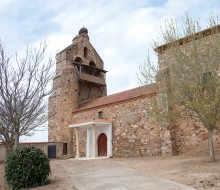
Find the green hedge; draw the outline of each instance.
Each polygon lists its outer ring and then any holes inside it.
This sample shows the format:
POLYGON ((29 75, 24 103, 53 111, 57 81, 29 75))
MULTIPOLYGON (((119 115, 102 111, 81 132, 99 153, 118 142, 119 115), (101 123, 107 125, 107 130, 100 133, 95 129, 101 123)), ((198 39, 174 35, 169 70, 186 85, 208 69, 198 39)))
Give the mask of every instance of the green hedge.
POLYGON ((5 164, 5 176, 7 183, 15 189, 34 187, 42 185, 48 183, 48 177, 51 171, 50 168, 49 160, 47 157, 41 150, 34 147, 22 147, 24 148, 19 148, 14 150, 8 157, 5 164))

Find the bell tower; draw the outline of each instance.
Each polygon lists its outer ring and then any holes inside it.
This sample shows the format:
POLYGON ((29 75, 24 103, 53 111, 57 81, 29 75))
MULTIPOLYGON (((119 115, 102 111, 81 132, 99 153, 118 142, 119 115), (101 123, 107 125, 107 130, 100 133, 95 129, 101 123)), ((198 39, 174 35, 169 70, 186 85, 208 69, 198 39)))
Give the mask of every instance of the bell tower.
POLYGON ((49 99, 49 112, 48 127, 49 125, 48 134, 48 140, 57 142, 62 141, 67 143, 71 141, 71 134, 68 126, 72 121, 72 112, 82 106, 89 101, 96 98, 102 97, 107 95, 105 76, 107 71, 104 70, 104 64, 101 58, 96 51, 90 42, 87 29, 83 27, 79 31, 78 35, 73 38, 72 44, 67 47, 56 55, 56 75, 53 81, 53 91, 49 99))
POLYGON ((78 73, 79 97, 78 103, 80 108, 84 103, 85 103, 91 100, 91 99, 98 98, 104 96, 106 96, 106 86, 105 77, 106 71, 102 68, 104 68, 104 64, 102 60, 94 48, 89 41, 88 30, 84 27, 79 30, 79 31, 78 35, 73 39, 72 44, 73 45, 72 49, 73 55, 72 54, 73 62, 72 62, 78 73))

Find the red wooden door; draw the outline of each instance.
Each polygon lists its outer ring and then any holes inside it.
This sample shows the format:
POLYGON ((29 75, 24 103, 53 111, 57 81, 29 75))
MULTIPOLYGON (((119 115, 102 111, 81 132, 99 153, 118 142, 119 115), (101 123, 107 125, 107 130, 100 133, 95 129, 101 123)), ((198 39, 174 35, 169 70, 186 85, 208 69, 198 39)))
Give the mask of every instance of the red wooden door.
POLYGON ((98 156, 107 156, 107 136, 103 133, 102 132, 99 136, 98 141, 98 156))

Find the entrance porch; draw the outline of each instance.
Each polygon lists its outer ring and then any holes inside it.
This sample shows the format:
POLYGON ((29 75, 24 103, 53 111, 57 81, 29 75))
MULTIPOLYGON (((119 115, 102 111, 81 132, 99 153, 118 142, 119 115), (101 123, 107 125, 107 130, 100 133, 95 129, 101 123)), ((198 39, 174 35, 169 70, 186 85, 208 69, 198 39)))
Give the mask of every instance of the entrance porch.
POLYGON ((86 152, 86 158, 95 158, 100 156, 105 157, 111 157, 112 155, 112 122, 108 121, 108 120, 96 118, 96 119, 84 121, 81 121, 77 123, 70 124, 69 127, 71 128, 75 128, 76 138, 76 158, 80 158, 79 151, 79 130, 83 128, 86 128, 87 133, 86 152))

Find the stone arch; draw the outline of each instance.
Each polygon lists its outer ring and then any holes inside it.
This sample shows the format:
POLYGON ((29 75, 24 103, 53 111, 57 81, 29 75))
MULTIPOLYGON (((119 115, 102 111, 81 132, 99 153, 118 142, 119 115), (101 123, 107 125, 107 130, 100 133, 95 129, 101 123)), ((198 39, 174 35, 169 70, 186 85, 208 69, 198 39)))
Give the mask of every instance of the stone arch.
POLYGON ((75 62, 82 63, 82 59, 80 57, 76 57, 75 60, 75 62))
POLYGON ((100 75, 100 71, 94 68, 96 68, 96 65, 94 61, 90 61, 89 64, 89 66, 95 67, 93 68, 89 68, 88 71, 89 74, 94 76, 99 77, 100 75))
POLYGON ((96 65, 94 61, 90 61, 89 64, 91 66, 96 67, 96 65))

